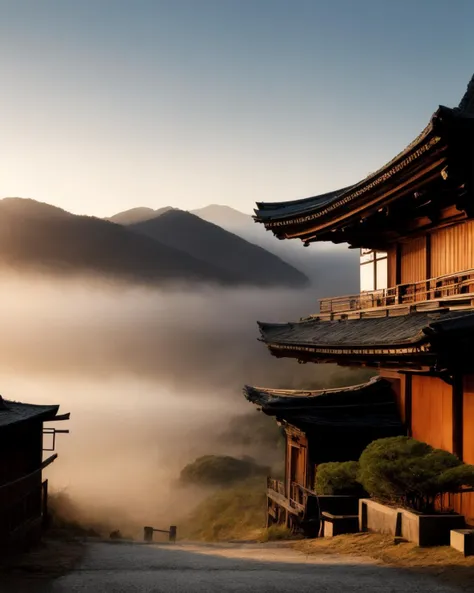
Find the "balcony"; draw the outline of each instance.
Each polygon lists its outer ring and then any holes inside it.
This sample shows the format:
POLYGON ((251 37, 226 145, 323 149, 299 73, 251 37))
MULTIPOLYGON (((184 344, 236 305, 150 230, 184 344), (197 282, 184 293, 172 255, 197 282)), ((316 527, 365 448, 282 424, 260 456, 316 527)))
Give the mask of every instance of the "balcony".
POLYGON ((320 299, 320 313, 317 317, 326 318, 359 317, 365 314, 369 315, 385 314, 389 315, 391 311, 403 313, 405 309, 412 310, 425 310, 433 308, 446 307, 452 309, 470 308, 474 306, 474 269, 467 270, 408 284, 401 284, 390 288, 360 293, 361 294, 320 299))

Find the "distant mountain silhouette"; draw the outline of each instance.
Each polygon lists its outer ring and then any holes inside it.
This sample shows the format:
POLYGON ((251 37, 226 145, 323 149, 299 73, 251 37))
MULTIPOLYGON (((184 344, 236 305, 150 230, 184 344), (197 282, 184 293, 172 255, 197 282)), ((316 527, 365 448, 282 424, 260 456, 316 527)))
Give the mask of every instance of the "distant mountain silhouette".
POLYGON ((201 281, 231 284, 237 284, 240 280, 230 271, 200 260, 189 254, 135 232, 126 227, 93 217, 77 216, 53 206, 32 200, 16 198, 0 199, 0 263, 19 269, 32 269, 64 273, 97 273, 116 278, 131 279, 161 284, 171 281, 201 281))
POLYGON ((133 208, 116 214, 108 218, 109 221, 124 225, 128 225, 151 219, 173 208, 168 206, 155 210, 151 209, 153 208, 141 207, 133 208))
POLYGON ((196 215, 225 229, 273 253, 289 264, 300 270, 310 279, 311 283, 319 288, 327 288, 329 294, 347 294, 359 292, 359 259, 357 250, 348 250, 346 246, 314 244, 306 249, 300 240, 279 241, 271 232, 265 230, 264 226, 255 222, 251 216, 224 205, 213 204, 206 207, 191 211, 196 215))
POLYGON ((226 205, 211 204, 205 207, 189 211, 193 214, 204 220, 218 225, 227 230, 230 230, 234 228, 240 228, 245 226, 251 228, 258 228, 253 221, 251 215, 245 214, 226 205))
POLYGON ((151 219, 134 224, 128 227, 173 248, 179 249, 191 254, 198 259, 220 268, 231 272, 241 281, 250 282, 256 285, 276 285, 301 286, 308 283, 307 277, 302 273, 275 255, 235 234, 231 233, 217 225, 206 221, 189 212, 173 209, 151 219))

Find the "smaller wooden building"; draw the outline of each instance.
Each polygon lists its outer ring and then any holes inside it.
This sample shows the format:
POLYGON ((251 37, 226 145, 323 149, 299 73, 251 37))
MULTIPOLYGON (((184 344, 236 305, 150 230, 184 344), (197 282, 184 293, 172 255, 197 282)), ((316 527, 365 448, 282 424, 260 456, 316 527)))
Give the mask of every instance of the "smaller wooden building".
POLYGON ((47 517, 47 480, 43 480, 43 470, 57 458, 57 454, 53 453, 55 446, 55 437, 58 432, 69 432, 50 427, 45 427, 44 423, 69 419, 69 414, 58 415, 59 405, 36 405, 4 400, 0 395, 0 549, 30 543, 39 537, 42 525, 47 517))
POLYGON ((243 393, 249 401, 257 405, 267 415, 274 416, 285 432, 286 442, 285 479, 281 481, 272 478, 268 480, 267 495, 268 523, 276 522, 291 525, 301 525, 316 518, 317 506, 310 503, 315 496, 314 483, 318 465, 325 462, 357 460, 366 446, 375 439, 403 434, 404 429, 390 382, 379 377, 375 377, 366 383, 349 387, 323 390, 282 390, 246 386, 243 393))

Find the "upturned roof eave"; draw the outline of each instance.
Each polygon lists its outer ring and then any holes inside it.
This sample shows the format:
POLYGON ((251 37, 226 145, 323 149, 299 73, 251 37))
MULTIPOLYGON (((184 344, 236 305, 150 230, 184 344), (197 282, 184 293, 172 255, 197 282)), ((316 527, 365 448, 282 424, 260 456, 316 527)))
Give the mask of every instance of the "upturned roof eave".
MULTIPOLYGON (((361 202, 358 198, 360 193, 366 200, 375 185, 379 189, 386 185, 392 185, 396 188, 396 180, 399 176, 398 173, 405 171, 410 164, 413 154, 423 149, 422 154, 432 153, 431 146, 425 146, 430 136, 436 146, 441 139, 440 135, 445 126, 438 123, 448 120, 462 120, 466 121, 474 119, 474 76, 473 76, 458 107, 451 108, 440 105, 431 118, 428 124, 414 140, 392 159, 376 171, 360 181, 348 187, 307 198, 283 202, 257 202, 254 220, 263 224, 280 239, 297 238, 307 241, 302 235, 321 231, 325 232, 331 230, 331 221, 336 217, 340 217, 342 211, 346 209, 350 217, 350 209, 347 205, 361 202), (395 183, 392 182, 390 171, 396 168, 395 183), (312 217, 322 219, 311 226, 312 217), (287 231, 293 227, 292 232, 287 231)), ((319 240, 316 235, 309 240, 319 240)), ((324 240, 330 240, 326 236, 324 240)))

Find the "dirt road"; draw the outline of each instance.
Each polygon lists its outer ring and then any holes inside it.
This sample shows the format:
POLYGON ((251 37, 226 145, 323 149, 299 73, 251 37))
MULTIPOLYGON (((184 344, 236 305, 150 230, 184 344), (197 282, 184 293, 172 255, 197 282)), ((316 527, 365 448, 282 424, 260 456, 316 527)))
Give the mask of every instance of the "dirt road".
MULTIPOLYGON (((429 577, 408 573, 403 570, 378 564, 374 560, 340 556, 308 556, 284 546, 273 544, 247 544, 195 545, 191 544, 159 545, 92 543, 88 547, 82 562, 74 571, 51 582, 37 582, 18 586, 8 593, 132 593, 222 593, 230 592, 277 593, 400 593, 453 593, 454 589, 440 585, 429 577)), ((0 586, 2 593, 7 590, 0 586)))

